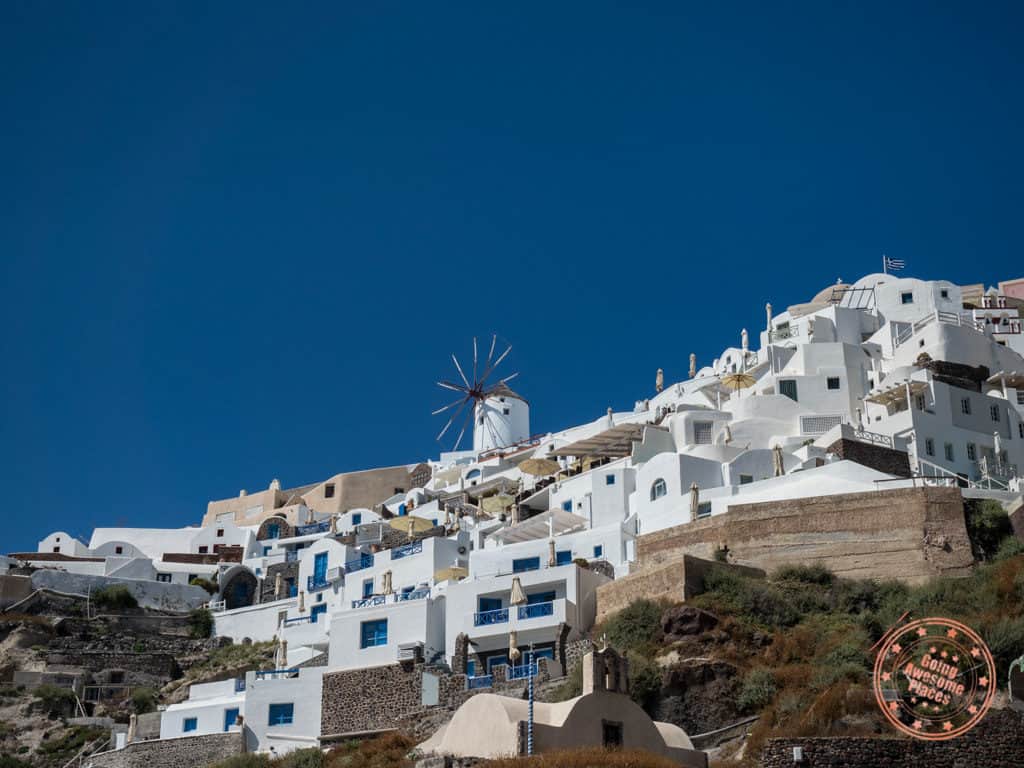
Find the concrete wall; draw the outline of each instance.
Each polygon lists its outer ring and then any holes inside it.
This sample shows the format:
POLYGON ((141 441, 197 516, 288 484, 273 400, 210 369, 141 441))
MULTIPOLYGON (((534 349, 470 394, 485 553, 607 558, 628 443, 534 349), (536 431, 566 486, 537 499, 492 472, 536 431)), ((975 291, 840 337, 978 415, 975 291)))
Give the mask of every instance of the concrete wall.
POLYGON ((83 596, 107 586, 122 585, 128 588, 135 597, 141 607, 170 611, 187 611, 200 606, 209 599, 208 593, 202 588, 185 584, 178 584, 69 573, 47 569, 34 572, 31 577, 33 589, 46 589, 58 592, 83 596))
POLYGON ((242 733, 227 733, 154 741, 133 742, 122 749, 95 754, 84 761, 85 768, 182 768, 186 766, 204 766, 244 752, 245 748, 242 733))
POLYGON ((728 549, 730 562, 771 570, 783 565, 802 563, 822 563, 840 576, 850 578, 895 578, 910 583, 922 583, 937 575, 966 575, 974 564, 964 521, 962 498, 957 488, 915 488, 828 496, 732 506, 728 513, 640 536, 637 543, 638 562, 641 569, 665 563, 687 554, 713 560, 715 550, 724 544, 728 549))

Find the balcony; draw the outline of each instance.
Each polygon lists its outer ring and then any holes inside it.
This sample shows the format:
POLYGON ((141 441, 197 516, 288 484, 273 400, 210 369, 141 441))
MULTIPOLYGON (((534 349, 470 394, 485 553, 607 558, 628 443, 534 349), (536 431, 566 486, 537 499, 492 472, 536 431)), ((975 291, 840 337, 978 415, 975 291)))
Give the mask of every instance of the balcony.
POLYGON ((507 668, 507 680, 525 679, 537 675, 537 665, 535 662, 532 664, 525 664, 518 666, 513 666, 509 665, 507 668))
POLYGON ((359 558, 346 562, 344 566, 344 570, 346 574, 372 567, 374 563, 374 556, 371 554, 362 554, 359 558))
POLYGON ((285 556, 284 560, 286 563, 297 562, 299 559, 299 550, 285 550, 285 556))
POLYGON ((475 638, 494 635, 505 634, 512 630, 529 630, 553 627, 566 620, 566 599, 560 598, 554 601, 474 613, 466 617, 463 631, 475 638))
POLYGON ((430 595, 430 588, 426 588, 402 593, 395 593, 391 595, 375 595, 352 601, 351 604, 352 609, 357 609, 369 607, 375 607, 391 603, 391 604, 415 601, 428 598, 430 595))
POLYGON ((352 601, 352 608, 355 609, 384 605, 387 599, 385 595, 376 595, 352 601))
POLYGON ((395 602, 402 602, 418 600, 428 598, 430 595, 430 588, 425 588, 396 594, 395 598, 395 602))
POLYGON ((548 616, 552 616, 554 612, 554 606, 553 602, 547 602, 543 603, 537 603, 518 607, 518 619, 523 620, 548 616))
POLYGON ((493 610, 482 612, 478 612, 474 614, 474 626, 484 626, 498 624, 506 624, 509 620, 509 611, 506 607, 502 609, 493 610))
POLYGON ((326 575, 319 577, 315 575, 307 577, 307 592, 311 593, 325 589, 330 586, 330 582, 327 580, 326 575))
POLYGON ((493 675, 482 675, 480 676, 467 677, 467 689, 470 690, 489 688, 493 686, 493 675))
POLYGON ((295 536, 302 536, 325 532, 331 529, 331 520, 326 520, 316 523, 297 526, 295 528, 295 536))
POLYGON ((422 540, 391 549, 391 560, 393 561, 417 554, 421 553, 423 550, 423 542, 422 540))

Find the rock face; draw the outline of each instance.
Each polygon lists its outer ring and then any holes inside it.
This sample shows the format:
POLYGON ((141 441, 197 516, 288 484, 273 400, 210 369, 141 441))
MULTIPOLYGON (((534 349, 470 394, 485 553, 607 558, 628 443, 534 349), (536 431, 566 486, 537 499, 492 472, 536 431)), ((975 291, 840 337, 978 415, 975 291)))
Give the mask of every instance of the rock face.
POLYGON ((674 641, 687 636, 698 635, 714 628, 718 623, 718 618, 712 614, 701 609, 689 606, 680 606, 667 610, 662 617, 662 630, 667 641, 674 641))
POLYGON ((661 696, 652 714, 655 720, 669 722, 681 726, 691 736, 724 727, 740 719, 735 703, 739 682, 736 667, 726 662, 703 659, 692 659, 679 662, 664 672, 661 696))

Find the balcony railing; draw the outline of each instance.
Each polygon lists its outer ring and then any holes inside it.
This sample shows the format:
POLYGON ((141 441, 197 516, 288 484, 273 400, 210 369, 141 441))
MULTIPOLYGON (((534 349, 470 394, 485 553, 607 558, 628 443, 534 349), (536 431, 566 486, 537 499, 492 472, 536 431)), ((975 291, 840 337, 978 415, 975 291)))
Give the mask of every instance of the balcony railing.
POLYGON ((255 679, 259 680, 268 679, 266 678, 272 679, 296 677, 299 675, 299 668, 288 668, 286 669, 282 669, 260 670, 255 673, 255 679))
POLYGON ((425 588, 396 594, 396 602, 414 601, 415 600, 424 599, 430 596, 430 588, 425 588))
POLYGON ((518 666, 509 665, 507 669, 507 680, 526 679, 537 674, 537 665, 535 661, 533 664, 526 664, 518 666))
POLYGON ((344 566, 345 573, 350 573, 371 567, 373 566, 374 558, 372 554, 363 554, 362 556, 356 559, 346 562, 344 566))
POLYGON ((330 582, 326 578, 326 576, 320 576, 312 575, 307 578, 307 591, 309 592, 320 591, 330 586, 330 582))
POLYGON ((285 563, 293 562, 297 562, 299 558, 299 550, 285 550, 285 563))
POLYGON ((423 542, 421 540, 409 544, 394 548, 391 551, 391 559, 395 560, 421 553, 423 550, 423 542))
POLYGON ((553 615, 554 602, 546 602, 542 603, 537 603, 518 607, 518 619, 520 620, 544 617, 553 615))
POLYGON ((324 532, 330 529, 331 525, 330 519, 320 522, 311 524, 296 526, 295 531, 295 536, 301 536, 324 532))
POLYGON ((509 619, 509 612, 507 608, 499 609, 475 613, 474 618, 474 626, 482 626, 507 623, 509 619))
POLYGON ((386 603, 386 595, 376 595, 352 601, 352 608, 355 609, 382 605, 386 603))
POLYGON ((283 623, 285 627, 288 627, 305 623, 308 623, 312 621, 311 616, 300 616, 286 619, 283 623))
POLYGON ((493 675, 481 675, 481 676, 467 677, 467 689, 472 690, 476 689, 489 688, 493 686, 493 675))
POLYGON ((352 601, 351 605, 353 609, 378 606, 383 605, 389 602, 396 603, 420 600, 430 597, 430 588, 425 588, 408 592, 398 593, 393 593, 389 601, 389 596, 383 595, 376 595, 352 601))

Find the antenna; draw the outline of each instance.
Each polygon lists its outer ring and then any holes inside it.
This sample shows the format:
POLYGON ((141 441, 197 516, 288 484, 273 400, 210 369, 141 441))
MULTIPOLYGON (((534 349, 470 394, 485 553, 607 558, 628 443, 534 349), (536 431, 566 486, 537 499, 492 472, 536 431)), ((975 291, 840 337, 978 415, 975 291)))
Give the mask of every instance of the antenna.
MULTIPOLYGON (((480 372, 477 337, 473 337, 473 352, 472 379, 468 378, 456 355, 452 352, 451 359, 462 383, 445 380, 436 381, 438 387, 459 394, 456 399, 433 411, 431 415, 438 415, 450 412, 447 421, 436 437, 439 443, 453 426, 458 424, 460 428, 452 450, 457 450, 466 431, 467 426, 477 410, 476 406, 506 387, 506 383, 518 376, 518 372, 501 378, 493 385, 488 385, 488 380, 497 368, 512 350, 512 345, 503 341, 507 348, 495 359, 494 355, 498 341, 497 335, 493 334, 488 354, 480 372), (466 405, 473 405, 468 410, 466 405)), ((493 434, 494 430, 486 409, 479 409, 484 422, 483 427, 493 434)))

